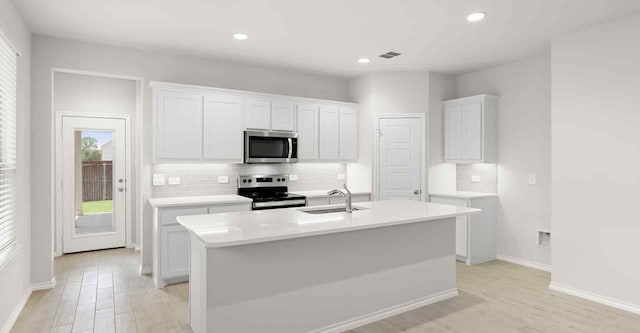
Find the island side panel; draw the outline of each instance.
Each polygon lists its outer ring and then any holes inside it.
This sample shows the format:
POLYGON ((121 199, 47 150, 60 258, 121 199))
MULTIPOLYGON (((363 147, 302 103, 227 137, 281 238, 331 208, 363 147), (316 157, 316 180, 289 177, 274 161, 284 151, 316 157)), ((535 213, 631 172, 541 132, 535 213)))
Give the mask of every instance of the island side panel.
POLYGON ((190 231, 190 268, 189 273, 190 277, 189 288, 189 303, 190 325, 195 333, 207 332, 207 292, 207 249, 201 242, 198 236, 190 231))
POLYGON ((455 267, 455 217, 438 220, 363 230, 246 245, 207 249, 207 332, 279 332, 337 332, 457 295, 455 267))

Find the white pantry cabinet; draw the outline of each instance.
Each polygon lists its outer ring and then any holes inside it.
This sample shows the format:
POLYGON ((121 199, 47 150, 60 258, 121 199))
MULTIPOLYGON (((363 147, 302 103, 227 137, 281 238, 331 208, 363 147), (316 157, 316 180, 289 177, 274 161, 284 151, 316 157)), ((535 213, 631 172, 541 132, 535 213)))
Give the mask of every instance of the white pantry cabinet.
POLYGON ((202 112, 203 98, 202 94, 171 91, 159 91, 155 94, 157 111, 155 117, 157 153, 157 157, 163 159, 199 159, 202 154, 202 112))
POLYGON ((309 104, 297 104, 297 119, 298 141, 297 150, 298 148, 298 157, 299 161, 310 160, 318 160, 318 112, 319 108, 317 105, 309 104))
POLYGON ((452 163, 497 163, 497 145, 496 141, 497 131, 497 111, 498 97, 490 95, 478 95, 444 102, 445 160, 452 163))
POLYGON ((463 207, 482 209, 482 213, 456 217, 456 251, 457 259, 464 262, 469 265, 477 264, 496 259, 497 253, 497 197, 493 196, 469 198, 458 198, 447 196, 442 196, 435 194, 430 194, 430 202, 463 207))
POLYGON ((243 133, 242 102, 241 98, 233 95, 213 94, 206 94, 204 98, 203 121, 203 158, 241 163, 243 159, 242 147, 243 143, 243 133))

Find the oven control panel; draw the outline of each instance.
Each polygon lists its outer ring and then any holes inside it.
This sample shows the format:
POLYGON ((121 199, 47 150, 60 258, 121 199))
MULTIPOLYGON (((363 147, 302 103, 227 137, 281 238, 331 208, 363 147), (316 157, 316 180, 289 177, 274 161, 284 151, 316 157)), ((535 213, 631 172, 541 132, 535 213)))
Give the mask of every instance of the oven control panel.
POLYGON ((288 186, 288 175, 260 175, 256 176, 252 175, 253 176, 238 176, 238 188, 266 187, 281 186, 288 186))

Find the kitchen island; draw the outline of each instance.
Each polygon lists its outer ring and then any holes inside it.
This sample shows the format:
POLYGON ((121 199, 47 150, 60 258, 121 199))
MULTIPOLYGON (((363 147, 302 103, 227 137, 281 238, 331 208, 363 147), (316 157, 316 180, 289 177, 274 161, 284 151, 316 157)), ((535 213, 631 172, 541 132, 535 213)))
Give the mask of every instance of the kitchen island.
POLYGON ((336 206, 297 208, 178 217, 177 221, 190 231, 190 324, 195 333, 212 332, 340 332, 457 295, 455 267, 455 217, 480 212, 476 209, 405 200, 388 200, 355 204, 357 210, 350 214, 344 212, 324 213, 319 210, 336 206))

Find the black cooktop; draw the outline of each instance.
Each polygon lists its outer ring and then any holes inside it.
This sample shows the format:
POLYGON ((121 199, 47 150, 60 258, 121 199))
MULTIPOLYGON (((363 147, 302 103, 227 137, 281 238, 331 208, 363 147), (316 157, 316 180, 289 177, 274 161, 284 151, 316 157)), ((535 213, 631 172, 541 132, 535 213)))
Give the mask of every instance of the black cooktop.
POLYGON ((261 188, 244 188, 238 189, 238 195, 253 199, 254 202, 284 201, 289 200, 305 199, 305 196, 291 193, 288 193, 286 187, 263 187, 261 188))

